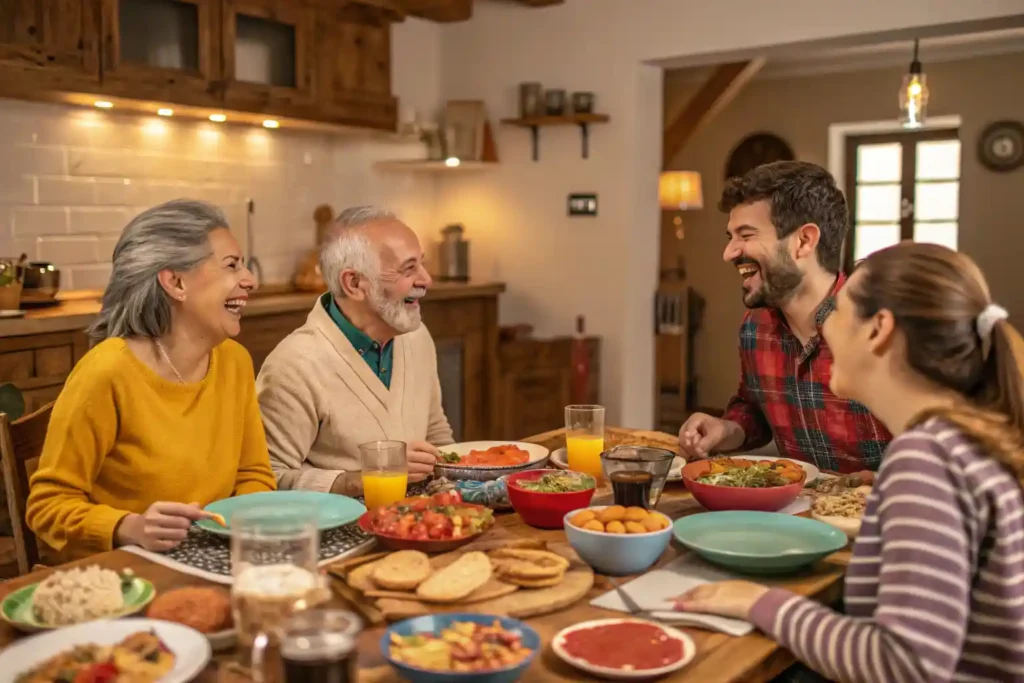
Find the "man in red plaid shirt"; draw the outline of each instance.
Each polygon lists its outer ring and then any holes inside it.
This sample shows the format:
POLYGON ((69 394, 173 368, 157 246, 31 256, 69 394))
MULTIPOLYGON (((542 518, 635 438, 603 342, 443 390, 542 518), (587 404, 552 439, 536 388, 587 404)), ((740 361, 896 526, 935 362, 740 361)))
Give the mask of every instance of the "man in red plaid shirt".
POLYGON ((738 393, 731 399, 722 419, 701 413, 693 414, 680 429, 680 443, 689 457, 706 457, 709 453, 754 449, 765 445, 774 438, 781 456, 812 463, 822 470, 846 473, 877 469, 892 435, 862 405, 836 397, 829 388, 833 355, 820 334, 821 325, 834 308, 834 296, 846 278, 840 271, 843 243, 849 224, 847 204, 830 173, 817 165, 802 162, 778 162, 757 167, 741 178, 730 179, 724 190, 719 209, 729 214, 724 260, 735 265, 742 279, 743 301, 748 309, 739 332, 741 375, 738 393))

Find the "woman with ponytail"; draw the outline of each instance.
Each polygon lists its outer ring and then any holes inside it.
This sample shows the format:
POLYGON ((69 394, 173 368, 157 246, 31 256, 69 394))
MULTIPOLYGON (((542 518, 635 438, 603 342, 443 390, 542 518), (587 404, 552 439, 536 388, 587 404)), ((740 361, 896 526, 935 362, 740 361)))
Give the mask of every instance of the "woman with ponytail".
POLYGON ((887 451, 867 505, 846 578, 844 615, 792 593, 743 581, 730 581, 702 586, 678 598, 677 608, 747 619, 830 681, 1024 681, 1024 341, 1007 320, 1007 312, 992 301, 982 273, 970 258, 937 245, 905 243, 874 253, 860 264, 838 296, 836 308, 822 330, 835 357, 829 386, 836 395, 864 403, 895 436, 887 451))

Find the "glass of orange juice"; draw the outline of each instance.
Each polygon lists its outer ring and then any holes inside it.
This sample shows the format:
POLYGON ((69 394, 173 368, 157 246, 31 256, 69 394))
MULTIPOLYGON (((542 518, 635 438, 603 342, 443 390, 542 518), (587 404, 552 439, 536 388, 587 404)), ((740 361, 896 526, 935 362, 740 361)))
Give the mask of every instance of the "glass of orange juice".
POLYGON ((602 465, 600 455, 604 449, 604 435, 605 407, 597 405, 568 405, 565 409, 567 458, 569 469, 591 475, 600 480, 602 476, 602 465))
POLYGON ((398 502, 406 497, 408 474, 406 455, 406 443, 401 441, 386 440, 370 442, 359 445, 362 468, 361 477, 366 507, 369 509, 398 502))

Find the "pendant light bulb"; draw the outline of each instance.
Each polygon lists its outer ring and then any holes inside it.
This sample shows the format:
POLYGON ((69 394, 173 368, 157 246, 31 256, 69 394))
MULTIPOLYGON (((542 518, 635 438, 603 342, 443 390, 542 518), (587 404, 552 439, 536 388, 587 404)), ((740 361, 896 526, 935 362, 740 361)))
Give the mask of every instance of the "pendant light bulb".
POLYGON ((918 57, 919 43, 915 38, 913 57, 908 72, 904 75, 899 93, 900 123, 906 128, 919 128, 924 125, 927 109, 929 94, 926 78, 918 57))

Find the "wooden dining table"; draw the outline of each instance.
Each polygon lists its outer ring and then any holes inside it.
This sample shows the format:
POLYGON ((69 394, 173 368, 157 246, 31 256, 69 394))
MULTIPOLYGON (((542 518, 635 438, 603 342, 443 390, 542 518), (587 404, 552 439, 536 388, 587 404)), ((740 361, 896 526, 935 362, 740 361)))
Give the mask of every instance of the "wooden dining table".
MULTIPOLYGON (((715 683, 768 681, 794 663, 793 655, 759 632, 737 637, 695 628, 679 627, 692 637, 697 647, 695 659, 681 670, 660 680, 684 683, 715 683)), ((559 659, 549 646, 554 635, 567 626, 593 619, 623 616, 623 613, 590 606, 590 601, 614 588, 605 577, 597 575, 594 586, 586 597, 574 605, 555 613, 525 620, 542 637, 544 648, 522 680, 540 682, 596 680, 559 659)), ((799 574, 775 579, 757 579, 764 583, 785 588, 818 601, 832 603, 840 597, 843 577, 849 558, 849 548, 836 553, 799 574)), ((211 585, 203 579, 176 571, 124 550, 114 550, 63 566, 95 564, 118 571, 129 569, 153 583, 158 593, 186 586, 211 585)), ((387 663, 380 651, 378 642, 385 627, 370 627, 361 632, 358 645, 359 683, 397 683, 402 680, 387 663)), ((493 528, 487 532, 493 540, 524 538, 538 539, 553 543, 564 543, 566 538, 563 530, 542 530, 527 526, 516 513, 499 513, 493 528)), ((236 649, 216 654, 197 681, 204 683, 245 683, 251 680, 247 670, 238 663, 242 658, 236 649)), ((673 519, 703 510, 679 482, 669 482, 656 508, 673 519)), ((58 567, 43 570, 0 584, 0 599, 21 587, 38 581, 58 567)), ((565 446, 563 429, 528 438, 523 441, 542 444, 553 450, 565 446)), ((0 649, 25 636, 6 623, 0 623, 0 649)), ((655 566, 664 565, 687 551, 674 541, 655 566)), ((611 493, 606 487, 598 490, 593 505, 610 503, 611 493)), ((352 609, 350 604, 335 591, 331 606, 352 609)), ((630 579, 626 577, 618 579, 622 584, 630 579)))

